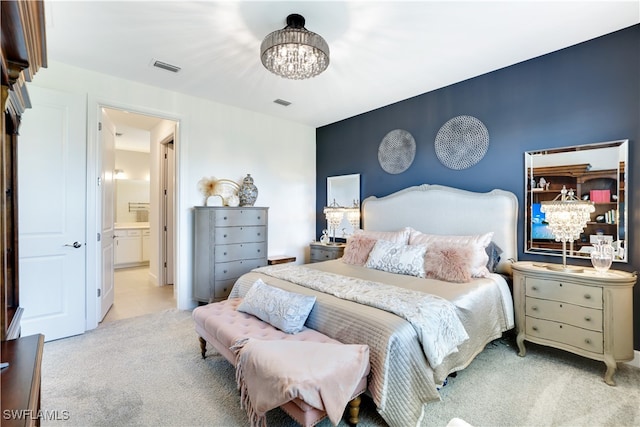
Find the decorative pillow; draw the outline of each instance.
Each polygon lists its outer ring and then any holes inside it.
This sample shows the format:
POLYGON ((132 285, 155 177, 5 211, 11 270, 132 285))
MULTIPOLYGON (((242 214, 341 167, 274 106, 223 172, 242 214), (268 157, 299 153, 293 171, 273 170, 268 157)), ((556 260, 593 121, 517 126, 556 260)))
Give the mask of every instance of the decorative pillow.
POLYGON ((392 273, 408 275, 419 277, 424 277, 424 258, 427 247, 418 245, 411 246, 382 240, 378 240, 371 251, 367 260, 365 267, 384 271, 392 273))
POLYGON ((406 227, 402 229, 395 231, 379 231, 363 230, 359 229, 354 231, 354 236, 363 236, 371 238, 377 240, 384 240, 389 241, 395 243, 405 244, 405 245, 409 243, 409 238, 411 230, 411 227, 406 227))
POLYGON ((470 281, 472 277, 471 270, 472 248, 468 246, 460 246, 452 244, 440 242, 436 242, 429 245, 426 251, 424 265, 425 273, 427 278, 432 278, 449 282, 461 283, 465 283, 470 281))
POLYGON ((266 284, 259 278, 248 291, 244 297, 242 302, 238 305, 237 310, 243 312, 253 315, 279 329, 287 333, 293 334, 302 331, 307 318, 315 303, 316 297, 289 292, 266 284))
POLYGON ((489 260, 486 250, 486 248, 490 243, 494 233, 490 232, 480 235, 459 236, 447 235, 440 235, 426 234, 411 228, 409 242, 410 245, 426 245, 427 247, 434 243, 446 243, 461 247, 467 246, 471 248, 471 271, 472 277, 488 277, 491 273, 487 268, 487 264, 489 260))
POLYGON ((362 266, 365 264, 372 249, 376 243, 377 239, 370 238, 363 235, 356 235, 348 238, 342 259, 343 262, 349 264, 362 266))
POLYGON ((501 255, 503 251, 497 244, 492 241, 486 248, 486 250, 488 257, 487 268, 490 272, 494 273, 497 271, 497 267, 501 259, 501 255))

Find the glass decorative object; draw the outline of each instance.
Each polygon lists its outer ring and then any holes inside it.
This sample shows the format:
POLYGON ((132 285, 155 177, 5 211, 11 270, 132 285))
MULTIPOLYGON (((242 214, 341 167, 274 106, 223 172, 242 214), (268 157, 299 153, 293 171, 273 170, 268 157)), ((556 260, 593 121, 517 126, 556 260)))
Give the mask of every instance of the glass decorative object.
POLYGON ((247 174, 242 183, 238 192, 239 201, 239 205, 243 207, 246 206, 253 206, 257 198, 258 194, 258 188, 254 185, 254 181, 250 174, 247 174))
POLYGON ((602 241, 597 242, 599 243, 594 244, 594 248, 590 255, 592 264, 595 269, 599 275, 604 275, 608 271, 611 266, 613 259, 613 247, 608 242, 602 241))
POLYGON ((329 46, 321 36, 306 29, 304 17, 298 14, 290 14, 286 20, 287 26, 283 29, 275 31, 267 35, 261 45, 260 51, 261 61, 267 70, 284 78, 300 80, 314 77, 326 70, 329 64, 329 46))

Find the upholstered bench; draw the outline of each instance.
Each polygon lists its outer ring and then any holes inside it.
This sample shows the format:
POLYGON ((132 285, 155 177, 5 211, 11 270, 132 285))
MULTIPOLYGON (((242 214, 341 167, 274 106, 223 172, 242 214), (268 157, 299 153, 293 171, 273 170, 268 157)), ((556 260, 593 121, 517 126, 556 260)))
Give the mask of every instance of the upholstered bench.
MULTIPOLYGON (((254 338, 262 340, 282 340, 305 341, 340 344, 339 342, 317 331, 307 328, 295 334, 288 334, 249 314, 235 310, 242 301, 240 297, 196 307, 193 312, 193 316, 196 331, 199 336, 202 358, 206 357, 207 342, 211 345, 232 364, 236 366, 236 355, 230 348, 240 340, 247 338, 254 338)), ((281 406, 286 413, 303 426, 313 426, 326 417, 326 412, 311 406, 300 399, 296 398, 281 406)), ((349 403, 349 422, 354 425, 358 423, 360 399, 360 395, 366 390, 367 384, 368 366, 366 372, 358 384, 349 403)))

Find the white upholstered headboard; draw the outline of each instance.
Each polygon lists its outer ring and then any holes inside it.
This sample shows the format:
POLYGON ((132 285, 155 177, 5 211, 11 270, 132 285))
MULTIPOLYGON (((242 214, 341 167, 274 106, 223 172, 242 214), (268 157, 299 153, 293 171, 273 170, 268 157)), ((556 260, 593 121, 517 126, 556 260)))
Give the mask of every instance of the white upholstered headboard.
POLYGON ((517 260, 517 231, 518 203, 517 198, 513 193, 496 189, 486 193, 479 193, 438 185, 424 184, 407 188, 380 198, 373 196, 368 197, 362 202, 363 225, 365 230, 384 231, 393 231, 409 226, 426 234, 451 235, 475 235, 494 231, 493 241, 503 250, 498 271, 504 273, 511 273, 510 259, 517 260))

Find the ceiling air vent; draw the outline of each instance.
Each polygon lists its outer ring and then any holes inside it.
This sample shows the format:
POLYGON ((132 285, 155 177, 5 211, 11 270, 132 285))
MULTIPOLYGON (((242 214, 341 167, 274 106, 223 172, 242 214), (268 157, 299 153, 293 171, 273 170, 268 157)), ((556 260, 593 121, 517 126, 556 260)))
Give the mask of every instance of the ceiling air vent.
POLYGON ((292 103, 281 99, 277 99, 273 101, 275 103, 286 107, 290 105, 292 103))
POLYGON ((154 60, 152 64, 154 67, 166 70, 172 72, 176 73, 180 71, 181 69, 180 67, 164 62, 158 60, 154 60))

